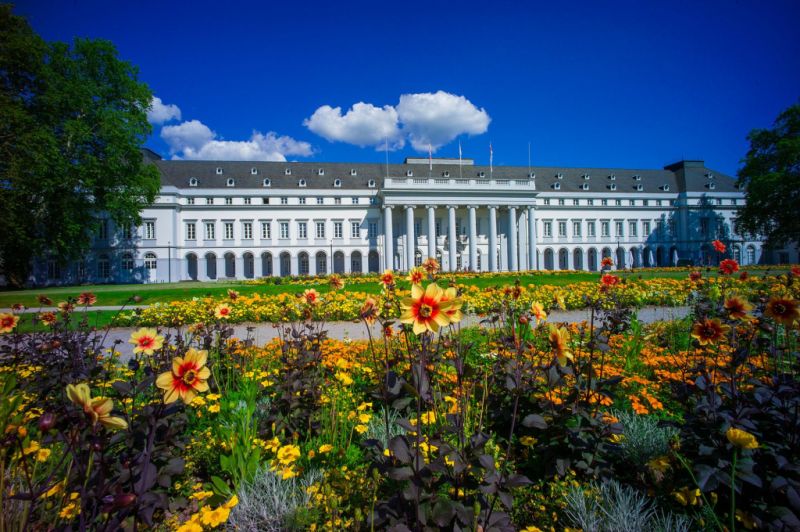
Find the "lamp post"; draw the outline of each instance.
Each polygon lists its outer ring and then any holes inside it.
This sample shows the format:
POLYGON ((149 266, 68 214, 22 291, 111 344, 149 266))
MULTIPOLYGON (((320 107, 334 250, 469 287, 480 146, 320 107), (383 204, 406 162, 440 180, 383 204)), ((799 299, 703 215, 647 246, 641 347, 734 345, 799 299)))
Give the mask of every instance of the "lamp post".
POLYGON ((171 241, 168 240, 168 244, 167 248, 168 252, 168 282, 172 283, 171 282, 171 241))

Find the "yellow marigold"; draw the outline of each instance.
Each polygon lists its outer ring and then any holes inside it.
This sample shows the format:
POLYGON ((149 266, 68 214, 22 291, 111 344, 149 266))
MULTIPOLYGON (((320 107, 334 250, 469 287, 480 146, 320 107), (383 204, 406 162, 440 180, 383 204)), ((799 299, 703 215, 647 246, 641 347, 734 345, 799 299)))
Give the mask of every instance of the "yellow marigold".
POLYGON ((422 423, 426 425, 431 424, 436 422, 436 415, 434 411, 429 411, 421 414, 420 418, 422 423))
POLYGON ((176 529, 176 532, 203 532, 203 528, 201 524, 194 520, 191 520, 184 523, 176 529))
POLYGON ((277 453, 277 458, 280 463, 285 466, 290 464, 297 460, 300 456, 300 450, 299 446, 290 444, 281 447, 277 453))
POLYGON ((755 436, 743 430, 731 427, 726 432, 726 436, 730 443, 739 448, 746 449, 753 449, 758 448, 759 444, 755 436))
POLYGON ((318 450, 320 454, 325 454, 331 451, 334 447, 330 444, 324 444, 320 446, 318 450))
POLYGON ((203 524, 212 527, 216 527, 226 522, 230 513, 230 509, 223 506, 212 509, 205 507, 201 510, 201 515, 200 519, 203 524))
POLYGON ((142 353, 146 355, 152 355, 155 350, 161 349, 164 342, 164 337, 158 334, 156 329, 152 328, 140 328, 139 330, 131 334, 129 343, 134 344, 133 353, 142 353))
POLYGON ((361 434, 365 433, 368 429, 367 425, 361 424, 359 424, 355 426, 355 430, 360 434, 361 434))

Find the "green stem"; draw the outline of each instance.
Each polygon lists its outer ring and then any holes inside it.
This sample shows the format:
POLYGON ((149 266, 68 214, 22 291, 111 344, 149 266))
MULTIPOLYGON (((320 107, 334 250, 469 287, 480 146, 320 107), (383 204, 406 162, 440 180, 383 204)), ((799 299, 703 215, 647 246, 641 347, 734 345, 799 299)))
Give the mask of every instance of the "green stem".
MULTIPOLYGON (((710 515, 713 517, 715 523, 720 531, 725 532, 725 527, 721 523, 717 517, 712 507, 709 503, 702 489, 700 489, 700 493, 703 500, 706 505, 711 511, 710 515)), ((680 454, 676 452, 675 455, 678 460, 681 464, 686 470, 689 474, 696 487, 700 488, 699 484, 696 479, 690 466, 686 461, 680 454)))
POLYGON ((731 532, 735 532, 735 514, 736 504, 735 481, 738 455, 738 451, 735 447, 733 456, 731 476, 731 498, 730 521, 730 528, 731 532))

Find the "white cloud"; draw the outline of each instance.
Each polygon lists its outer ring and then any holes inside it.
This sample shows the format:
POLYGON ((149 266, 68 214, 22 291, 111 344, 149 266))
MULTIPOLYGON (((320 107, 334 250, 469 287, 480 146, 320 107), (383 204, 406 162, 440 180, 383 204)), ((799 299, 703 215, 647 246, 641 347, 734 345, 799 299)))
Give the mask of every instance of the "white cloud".
POLYGON ((197 160, 235 160, 286 161, 286 156, 309 156, 313 154, 313 149, 309 143, 286 136, 280 136, 273 132, 261 133, 255 130, 249 140, 235 141, 219 139, 216 133, 198 120, 191 120, 175 126, 162 127, 161 136, 168 145, 173 158, 197 160))
POLYGON ((401 148, 408 138, 416 151, 426 152, 430 144, 434 151, 463 134, 475 135, 486 132, 491 119, 485 109, 479 109, 463 96, 440 91, 434 93, 402 94, 398 105, 378 107, 369 103, 360 102, 355 104, 343 115, 341 107, 321 106, 302 123, 313 132, 330 141, 338 141, 361 146, 375 146, 382 149, 385 138, 389 140, 391 149, 401 148))
POLYGON ((311 131, 332 142, 339 141, 360 146, 383 146, 386 139, 390 140, 394 148, 402 147, 403 143, 398 126, 398 118, 397 111, 391 106, 387 105, 382 108, 363 102, 355 103, 343 116, 341 107, 321 106, 307 119, 302 122, 311 131))
POLYGON ((152 124, 161 124, 174 120, 181 120, 181 112, 179 107, 174 104, 164 104, 159 97, 153 96, 150 107, 147 111, 147 115, 148 121, 152 124))
POLYGON ((408 134, 412 147, 418 151, 427 151, 429 143, 434 150, 450 142, 461 134, 478 135, 486 132, 491 119, 485 109, 479 109, 463 96, 438 91, 434 93, 402 94, 397 109, 399 119, 403 126, 403 131, 408 134))

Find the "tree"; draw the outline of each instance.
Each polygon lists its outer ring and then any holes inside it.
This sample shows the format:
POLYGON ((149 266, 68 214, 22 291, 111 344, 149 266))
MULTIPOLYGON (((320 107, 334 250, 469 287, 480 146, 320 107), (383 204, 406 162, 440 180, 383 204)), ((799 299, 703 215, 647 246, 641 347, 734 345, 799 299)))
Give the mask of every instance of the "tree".
POLYGON ((109 41, 76 39, 71 46, 65 43, 47 43, 34 33, 25 20, 12 14, 10 5, 0 5, 0 204, 3 226, 0 232, 0 270, 11 285, 20 286, 27 281, 34 257, 47 256, 64 264, 85 254, 97 229, 99 214, 107 216, 120 226, 138 223, 141 209, 153 201, 159 189, 159 177, 156 167, 144 163, 140 149, 151 129, 145 114, 153 96, 147 85, 137 80, 138 72, 133 65, 119 59, 113 45, 109 41))
POLYGON ((776 120, 773 129, 755 129, 748 136, 751 146, 743 162, 745 166, 738 172, 739 184, 745 186, 747 198, 745 207, 740 211, 737 221, 741 232, 763 235, 769 245, 779 247, 789 242, 800 243, 800 124, 800 104, 795 104, 780 114, 776 120))

